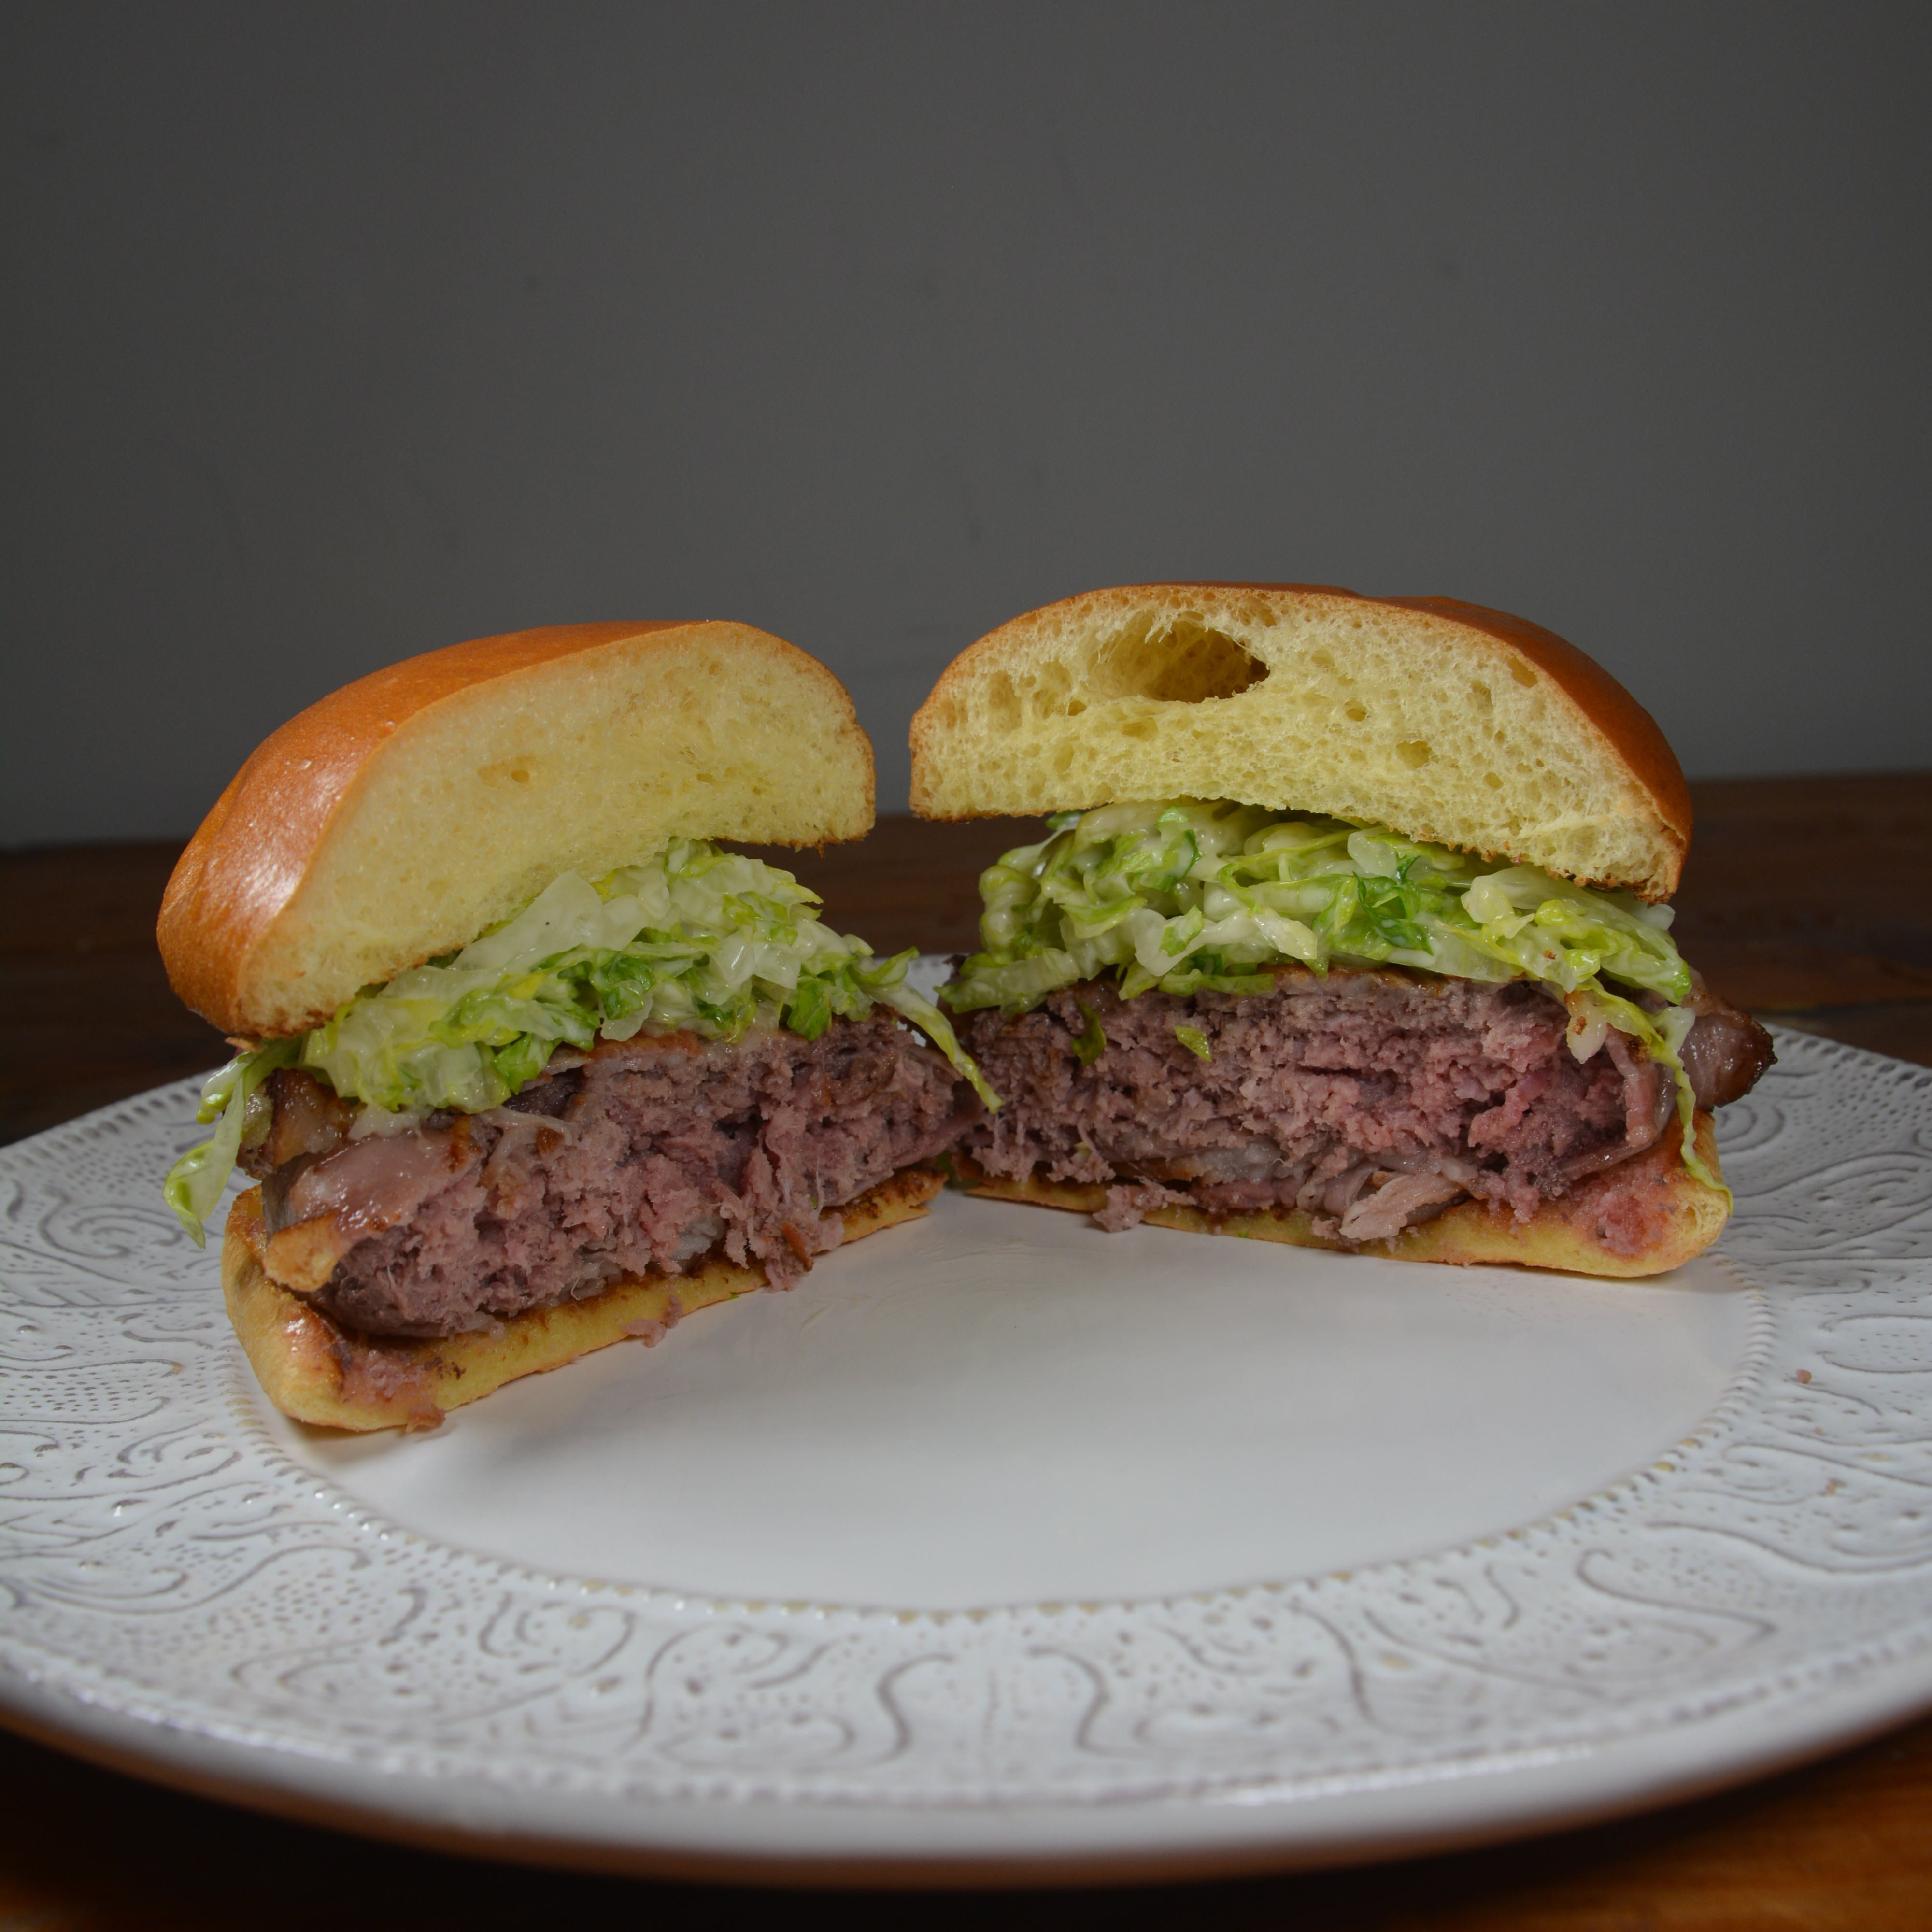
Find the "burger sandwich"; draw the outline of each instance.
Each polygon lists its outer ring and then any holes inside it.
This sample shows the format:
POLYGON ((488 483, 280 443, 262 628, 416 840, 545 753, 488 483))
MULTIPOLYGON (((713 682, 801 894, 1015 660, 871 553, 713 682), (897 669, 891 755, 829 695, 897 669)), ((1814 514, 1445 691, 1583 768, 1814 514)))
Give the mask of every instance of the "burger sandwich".
POLYGON ((705 623, 593 625, 525 632, 434 651, 349 685, 282 727, 248 759, 186 850, 166 889, 158 936, 172 983, 186 1002, 234 1038, 238 1056, 207 1083, 200 1118, 214 1129, 167 1177, 166 1199, 197 1240, 237 1163, 257 1180, 228 1210, 221 1269, 229 1313, 263 1389, 291 1417, 352 1430, 434 1424, 448 1408, 627 1336, 653 1341, 683 1314, 758 1286, 788 1287, 827 1250, 922 1211, 942 1180, 932 1162, 981 1112, 978 1076, 944 1017, 904 982, 910 952, 886 960, 819 922, 815 896, 784 872, 713 841, 810 846, 863 836, 874 816, 872 752, 841 684, 805 652, 748 626, 705 623))
POLYGON ((1050 836, 1009 852, 982 876, 982 950, 960 962, 941 997, 1003 1106, 964 1126, 958 1159, 982 1193, 1092 1213, 1106 1228, 1154 1224, 1423 1260, 1519 1263, 1606 1276, 1648 1276, 1678 1265, 1714 1240, 1730 1210, 1712 1130, 1712 1110, 1747 1091, 1772 1058, 1763 1029, 1710 992, 1672 942, 1670 907, 1691 830, 1688 788, 1661 732, 1624 689, 1581 651, 1532 622, 1446 598, 1372 599, 1324 586, 1182 584, 1104 590, 1020 616, 970 646, 952 664, 913 722, 914 807, 930 818, 1048 814, 1050 836))

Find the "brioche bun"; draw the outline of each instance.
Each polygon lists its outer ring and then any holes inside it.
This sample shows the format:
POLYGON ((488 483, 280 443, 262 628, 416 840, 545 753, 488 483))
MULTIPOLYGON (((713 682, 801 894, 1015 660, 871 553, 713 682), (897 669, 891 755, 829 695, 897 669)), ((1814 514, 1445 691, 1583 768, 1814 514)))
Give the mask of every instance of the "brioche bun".
POLYGON ((873 823, 872 748, 838 679, 812 657, 774 636, 735 622, 596 624, 532 630, 455 645, 380 670, 323 698, 269 736, 230 783, 184 852, 166 888, 158 934, 172 986, 185 1003, 230 1035, 256 1040, 302 1032, 322 1022, 359 989, 467 942, 517 911, 565 871, 598 877, 680 835, 797 846, 859 838, 873 823))
MULTIPOLYGON (((1651 1147, 1621 1166, 1586 1180, 1562 1198, 1550 1200, 1526 1223, 1474 1199, 1461 1202, 1432 1220, 1404 1229, 1390 1240, 1360 1244, 1360 1251, 1408 1262, 1522 1266, 1592 1276, 1632 1278, 1658 1275, 1684 1264, 1715 1241, 1730 1212, 1726 1193, 1696 1179, 1682 1163, 1682 1131, 1675 1122, 1651 1147), (1612 1189, 1628 1202, 1635 1186, 1644 1234, 1634 1252, 1621 1252, 1606 1236, 1604 1209, 1612 1189)), ((1150 1208, 1143 1217, 1148 1224, 1182 1232, 1228 1235, 1346 1252, 1352 1245, 1315 1233, 1310 1214, 1294 1208, 1212 1216, 1197 1207, 1178 1204, 1150 1208)), ((957 1154, 954 1161, 976 1195, 1079 1212, 1095 1213, 1106 1204, 1105 1187, 1029 1178, 1018 1181, 989 1175, 957 1154)), ((1721 1177, 1710 1114, 1696 1114, 1694 1146, 1712 1174, 1721 1177)))
POLYGON ((1172 796, 1224 799, 1387 826, 1408 836, 1542 868, 1585 884, 1628 887, 1658 900, 1676 890, 1692 822, 1682 771, 1654 722, 1608 673, 1563 639, 1520 618, 1445 598, 1374 599, 1328 586, 1170 583, 1094 591, 1015 618, 955 659, 912 722, 913 807, 930 818, 1027 815, 1172 796))
MULTIPOLYGON (((514 1378, 558 1367, 582 1355, 628 1339, 656 1340, 686 1314, 764 1287, 762 1276, 715 1256, 684 1275, 634 1277, 614 1283, 593 1297, 530 1311, 487 1330, 424 1341, 365 1335, 345 1328, 268 1275, 259 1187, 239 1195, 230 1208, 223 1240, 221 1273, 227 1313, 263 1391, 280 1412, 302 1423, 355 1431, 436 1426, 447 1411, 482 1398, 514 1378)), ((944 1182, 936 1168, 909 1166, 838 1210, 847 1243, 923 1214, 944 1182)))

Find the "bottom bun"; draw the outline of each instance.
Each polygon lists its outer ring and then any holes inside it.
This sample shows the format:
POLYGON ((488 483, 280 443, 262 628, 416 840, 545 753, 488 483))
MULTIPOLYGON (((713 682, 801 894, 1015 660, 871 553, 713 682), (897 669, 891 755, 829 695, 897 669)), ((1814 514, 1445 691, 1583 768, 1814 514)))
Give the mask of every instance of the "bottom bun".
MULTIPOLYGON (((585 1354, 630 1338, 653 1343, 673 1324, 698 1310, 764 1287, 763 1275, 716 1257, 688 1274, 625 1279, 590 1298, 526 1312, 494 1329, 428 1340, 368 1336, 352 1331, 270 1279, 262 1266, 264 1240, 259 1187, 242 1194, 230 1208, 222 1249, 222 1282, 229 1317, 263 1390, 283 1413, 304 1423, 352 1431, 436 1427, 448 1410, 484 1397, 513 1378, 558 1367, 585 1354)), ((839 1210, 846 1243, 924 1214, 944 1179, 934 1168, 908 1167, 839 1210)))
MULTIPOLYGON (((1688 1261, 1714 1242, 1730 1212, 1728 1194, 1698 1180, 1682 1163, 1682 1130, 1675 1122, 1652 1148, 1626 1162, 1581 1183, 1564 1196, 1548 1201, 1528 1222, 1519 1222, 1507 1210, 1470 1199, 1387 1240, 1354 1244, 1317 1234, 1307 1211, 1286 1208, 1217 1216, 1187 1204, 1156 1206, 1144 1213, 1147 1223, 1189 1232, 1216 1234, 1339 1251, 1374 1252, 1402 1261, 1516 1265, 1596 1276, 1636 1277, 1660 1274, 1688 1261), (1619 1252, 1634 1230, 1639 1237, 1633 1252, 1619 1252)), ((955 1162, 974 1194, 1075 1211, 1095 1212, 1106 1204, 1103 1186, 994 1178, 956 1154, 955 1162)), ((1712 1174, 1721 1178, 1709 1113, 1696 1114, 1694 1147, 1712 1174)))

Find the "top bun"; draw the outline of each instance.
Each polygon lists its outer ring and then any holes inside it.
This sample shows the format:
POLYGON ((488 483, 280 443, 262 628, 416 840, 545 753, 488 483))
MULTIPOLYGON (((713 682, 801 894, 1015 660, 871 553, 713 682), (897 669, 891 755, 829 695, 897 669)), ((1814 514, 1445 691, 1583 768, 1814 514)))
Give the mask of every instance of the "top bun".
POLYGON ((913 808, 932 818, 1036 814, 1170 796, 1222 799, 1384 825, 1409 837, 1538 866, 1586 884, 1626 886, 1655 900, 1676 890, 1691 825, 1689 794, 1682 770, 1655 722, 1608 673, 1562 638, 1520 618, 1448 598, 1371 599, 1328 586, 1172 583, 1094 591, 1013 619, 956 658, 912 722, 913 808))
POLYGON ((863 836, 874 820, 872 749, 843 686, 818 662, 779 638, 734 622, 596 624, 532 630, 455 645, 392 665, 335 692, 279 728, 247 760, 187 848, 166 888, 158 934, 172 986, 184 1002, 228 1034, 257 1040, 319 1025, 361 988, 467 942, 514 914, 565 871, 596 878, 680 835, 802 846, 863 836))

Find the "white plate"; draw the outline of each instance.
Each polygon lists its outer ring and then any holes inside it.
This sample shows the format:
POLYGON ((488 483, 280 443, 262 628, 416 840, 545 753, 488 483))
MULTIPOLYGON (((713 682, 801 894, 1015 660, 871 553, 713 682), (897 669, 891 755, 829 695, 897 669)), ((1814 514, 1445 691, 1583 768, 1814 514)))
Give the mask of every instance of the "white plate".
POLYGON ((1096 1875, 1318 1863, 1502 1836, 1624 1810, 1768 1768, 1902 1718, 1932 1696, 1932 1073, 1786 1033, 1778 1066, 1720 1131, 1739 1212, 1712 1256, 1649 1285, 1415 1267, 1145 1230, 1108 1237, 1078 1218, 946 1196, 929 1219, 826 1258, 794 1294, 760 1296, 500 1394, 424 1438, 332 1438, 290 1425, 262 1403, 222 1318, 214 1257, 188 1246, 158 1200, 158 1175, 192 1132, 188 1086, 165 1089, 0 1153, 0 1700, 9 1722, 176 1783, 400 1836, 584 1864, 861 1878, 1096 1875))

